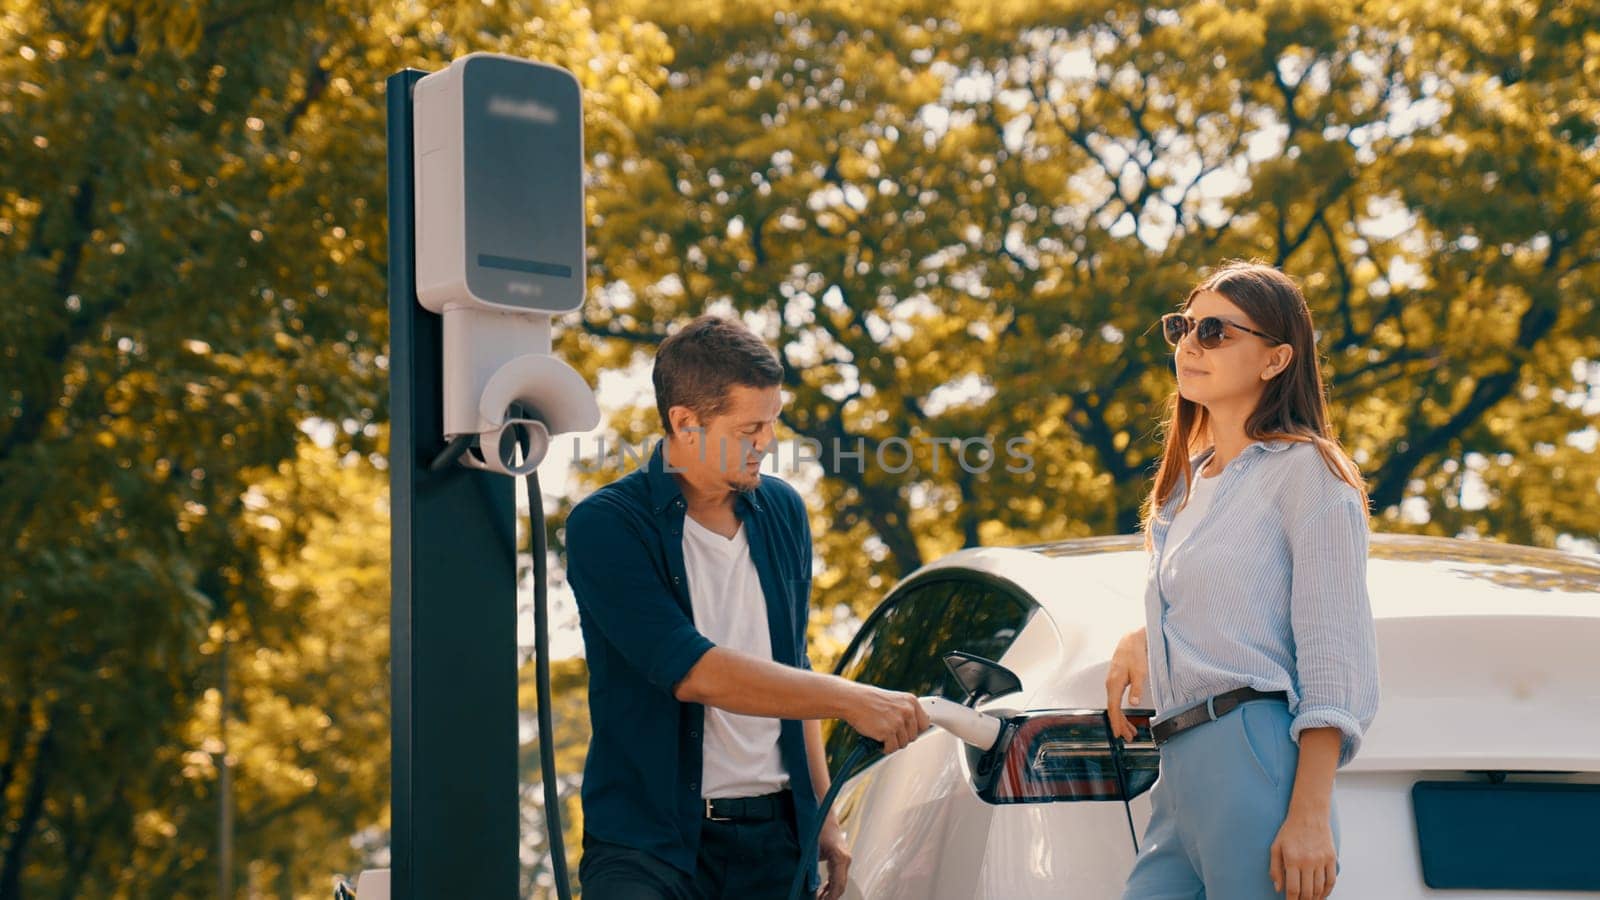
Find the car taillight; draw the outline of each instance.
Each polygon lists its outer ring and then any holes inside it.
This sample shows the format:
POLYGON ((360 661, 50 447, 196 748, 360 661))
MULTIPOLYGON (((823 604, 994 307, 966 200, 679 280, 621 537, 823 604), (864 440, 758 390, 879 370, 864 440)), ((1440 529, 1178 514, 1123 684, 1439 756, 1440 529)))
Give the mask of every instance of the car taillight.
POLYGON ((1150 713, 1128 715, 1138 732, 1136 740, 1124 743, 1113 738, 1105 712, 1093 710, 1030 713, 1011 719, 990 779, 980 792, 986 800, 998 804, 1098 800, 1129 800, 1148 790, 1156 782, 1160 754, 1149 732, 1150 713))

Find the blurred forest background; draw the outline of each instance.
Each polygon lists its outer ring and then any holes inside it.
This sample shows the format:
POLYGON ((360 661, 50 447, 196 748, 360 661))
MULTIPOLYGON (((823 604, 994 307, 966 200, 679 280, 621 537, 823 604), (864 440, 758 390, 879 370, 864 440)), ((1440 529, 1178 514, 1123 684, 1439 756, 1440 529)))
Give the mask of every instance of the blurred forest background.
MULTIPOLYGON (((331 877, 385 861, 388 772, 384 77, 406 66, 432 70, 469 51, 495 50, 564 65, 585 85, 591 304, 558 324, 559 350, 594 382, 640 369, 670 326, 708 308, 741 314, 784 354, 790 433, 819 440, 984 434, 1031 439, 1032 472, 840 473, 808 485, 819 553, 814 630, 819 668, 894 579, 953 548, 1133 531, 1157 447, 1156 420, 1174 381, 1154 322, 1217 260, 1257 256, 1302 278, 1318 321, 1337 427, 1370 479, 1376 528, 1594 551, 1600 531, 1600 2, 1593 0, 1138 2, 1111 0, 594 0, 46 0, 0 1, 0 526, 0 897, 329 897, 331 877)), ((573 858, 586 716, 581 658, 558 663, 558 734, 573 858)), ((525 897, 546 884, 534 730, 525 727, 525 897)), ((649 402, 613 404, 606 434, 640 441, 658 428, 649 402)), ((549 512, 557 571, 564 510, 603 476, 573 476, 549 512)))

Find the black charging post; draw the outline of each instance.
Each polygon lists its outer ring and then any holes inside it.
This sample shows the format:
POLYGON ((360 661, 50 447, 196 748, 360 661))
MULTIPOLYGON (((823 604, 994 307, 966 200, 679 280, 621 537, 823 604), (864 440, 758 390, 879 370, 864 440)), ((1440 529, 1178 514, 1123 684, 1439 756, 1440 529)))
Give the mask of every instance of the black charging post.
POLYGON ((518 782, 516 568, 513 479, 454 465, 432 472, 428 465, 443 451, 441 317, 422 308, 415 295, 414 184, 412 89, 426 72, 405 69, 387 79, 389 237, 391 570, 392 760, 391 896, 397 900, 444 898, 514 898, 518 896, 520 827, 518 782))

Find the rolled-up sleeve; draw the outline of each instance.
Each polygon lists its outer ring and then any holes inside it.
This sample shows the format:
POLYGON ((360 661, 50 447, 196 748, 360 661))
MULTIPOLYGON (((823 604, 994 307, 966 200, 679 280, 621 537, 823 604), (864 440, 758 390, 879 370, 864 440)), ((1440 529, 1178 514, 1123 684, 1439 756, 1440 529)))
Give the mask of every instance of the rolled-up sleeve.
POLYGON ((1343 734, 1339 765, 1346 765, 1358 752, 1363 734, 1375 716, 1380 702, 1376 636, 1367 588, 1368 527, 1366 514, 1354 489, 1343 492, 1291 529, 1292 577, 1290 609, 1299 697, 1289 732, 1297 743, 1306 728, 1335 727, 1343 734))
POLYGON ((654 686, 669 694, 714 644, 696 629, 650 561, 646 542, 622 513, 596 503, 582 503, 571 512, 566 525, 567 573, 581 613, 589 618, 607 642, 654 686))

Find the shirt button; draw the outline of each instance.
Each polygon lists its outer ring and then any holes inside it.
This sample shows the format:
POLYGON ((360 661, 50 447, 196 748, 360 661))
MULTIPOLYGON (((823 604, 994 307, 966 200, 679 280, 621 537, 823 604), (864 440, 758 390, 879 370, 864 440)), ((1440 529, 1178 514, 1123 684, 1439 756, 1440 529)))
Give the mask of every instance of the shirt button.
POLYGON ((681 582, 681 580, 679 576, 674 575, 672 579, 673 583, 677 584, 681 582))
POLYGON ((699 788, 699 782, 689 782, 688 789, 693 792, 698 792, 699 788))
POLYGON ((693 739, 697 739, 700 737, 700 733, 695 730, 690 730, 689 736, 693 739))

